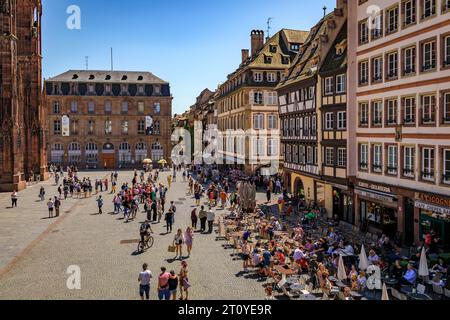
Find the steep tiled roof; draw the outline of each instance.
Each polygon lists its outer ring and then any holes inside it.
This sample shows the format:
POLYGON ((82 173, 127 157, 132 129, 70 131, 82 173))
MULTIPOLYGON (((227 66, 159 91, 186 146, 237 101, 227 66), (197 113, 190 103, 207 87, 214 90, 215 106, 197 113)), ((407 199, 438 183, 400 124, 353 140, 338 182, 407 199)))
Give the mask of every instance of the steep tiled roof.
POLYGON ((321 63, 320 58, 321 40, 321 36, 327 34, 328 26, 327 24, 330 19, 334 18, 334 13, 330 13, 322 19, 311 29, 308 37, 293 62, 289 70, 285 79, 278 84, 278 89, 283 87, 312 77, 317 74, 317 73, 321 63))
POLYGON ((288 42, 293 43, 304 43, 306 40, 309 34, 309 32, 307 31, 303 31, 288 29, 282 29, 282 33, 283 31, 285 35, 288 42))
POLYGON ((344 24, 334 42, 333 46, 329 52, 320 70, 321 73, 325 73, 344 68, 347 66, 347 24, 344 24), (341 46, 345 48, 341 54, 336 53, 336 46, 341 46))

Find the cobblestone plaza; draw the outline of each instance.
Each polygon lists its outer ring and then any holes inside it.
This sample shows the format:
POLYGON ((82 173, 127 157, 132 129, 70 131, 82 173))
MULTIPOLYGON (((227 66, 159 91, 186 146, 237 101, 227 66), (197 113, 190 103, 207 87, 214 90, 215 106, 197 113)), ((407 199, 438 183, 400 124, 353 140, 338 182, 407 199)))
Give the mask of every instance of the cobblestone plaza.
MULTIPOLYGON (((156 299, 156 280, 160 267, 164 266, 178 273, 180 267, 180 260, 172 261, 174 254, 168 252, 167 247, 172 244, 174 234, 164 235, 166 226, 162 223, 153 225, 155 245, 144 254, 135 255, 136 243, 120 244, 124 241, 139 239, 139 222, 145 221, 145 213, 140 213, 134 222, 124 223, 121 215, 112 215, 112 195, 106 192, 102 194, 105 200, 104 215, 97 215, 96 196, 85 199, 69 199, 62 202, 61 217, 49 220, 45 202, 38 201, 39 185, 19 193, 19 208, 10 209, 9 194, 0 194, 0 247, 6 248, 0 252, 0 299, 42 299, 46 300, 61 299, 139 299, 137 277, 143 263, 147 262, 154 277, 151 286, 151 298, 156 299), (79 266, 81 271, 81 290, 69 290, 66 285, 70 275, 66 273, 70 266, 79 266)), ((196 300, 263 299, 264 295, 263 283, 240 276, 242 261, 233 261, 230 251, 222 247, 223 241, 216 241, 216 234, 208 235, 195 233, 193 251, 190 258, 186 260, 189 264, 191 288, 189 298, 196 300)), ((177 208, 174 227, 174 231, 179 228, 186 229, 190 224, 190 213, 195 200, 186 195, 187 185, 179 180, 168 190, 167 201, 175 201, 177 208)), ((109 172, 80 173, 80 176, 94 179, 109 177, 109 172)), ((43 183, 48 197, 57 195, 57 191, 51 180, 43 183)), ((131 181, 134 172, 119 172, 119 184, 131 181)), ((167 181, 165 172, 160 179, 163 183, 167 181)))

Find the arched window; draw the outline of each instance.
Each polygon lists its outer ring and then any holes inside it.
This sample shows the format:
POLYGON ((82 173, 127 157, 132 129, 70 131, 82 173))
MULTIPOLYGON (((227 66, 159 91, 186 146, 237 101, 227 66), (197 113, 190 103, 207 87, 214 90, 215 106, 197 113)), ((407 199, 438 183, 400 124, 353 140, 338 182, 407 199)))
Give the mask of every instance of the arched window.
POLYGON ((53 143, 51 147, 51 163, 60 165, 63 164, 64 160, 64 148, 62 144, 60 143, 53 143))
POLYGON ((81 145, 79 143, 75 142, 71 143, 69 145, 69 151, 81 151, 81 145))
POLYGON ((98 155, 98 147, 96 143, 91 142, 86 144, 86 163, 88 167, 96 169, 98 165, 99 160, 98 155))
POLYGON ((122 164, 126 164, 131 163, 132 159, 131 148, 130 144, 126 142, 124 142, 119 145, 119 163, 122 164))
POLYGON ((52 146, 52 151, 64 151, 63 145, 60 143, 54 143, 52 146))
POLYGON ((80 144, 76 142, 73 142, 69 144, 68 161, 70 165, 78 165, 81 161, 81 146, 80 144))
POLYGON ((127 142, 124 142, 120 144, 119 149, 119 150, 124 151, 130 151, 131 149, 130 143, 129 145, 127 142))
POLYGON ((136 162, 140 163, 141 162, 145 159, 147 158, 147 146, 145 143, 141 142, 136 144, 136 162))

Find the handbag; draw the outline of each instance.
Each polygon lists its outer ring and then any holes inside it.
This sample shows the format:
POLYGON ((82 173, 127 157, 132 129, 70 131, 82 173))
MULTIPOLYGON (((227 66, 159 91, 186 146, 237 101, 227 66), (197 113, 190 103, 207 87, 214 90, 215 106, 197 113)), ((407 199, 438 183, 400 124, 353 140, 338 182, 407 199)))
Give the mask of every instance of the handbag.
POLYGON ((186 289, 190 288, 191 285, 190 284, 187 278, 184 278, 183 281, 183 287, 186 289))
POLYGON ((169 246, 168 248, 168 252, 172 252, 172 253, 176 251, 176 247, 174 246, 169 246))

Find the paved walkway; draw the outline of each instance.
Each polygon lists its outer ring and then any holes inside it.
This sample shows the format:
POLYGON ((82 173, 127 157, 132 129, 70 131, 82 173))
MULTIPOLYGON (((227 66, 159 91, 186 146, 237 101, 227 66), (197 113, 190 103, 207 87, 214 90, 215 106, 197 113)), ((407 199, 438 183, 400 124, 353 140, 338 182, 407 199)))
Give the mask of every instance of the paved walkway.
MULTIPOLYGON (((136 243, 122 244, 120 241, 138 239, 139 223, 145 219, 142 212, 136 222, 124 223, 120 216, 108 214, 112 209, 112 195, 104 194, 105 202, 105 215, 97 215, 95 197, 81 200, 70 199, 63 203, 62 215, 59 219, 51 220, 42 219, 47 216, 45 203, 36 203, 39 186, 20 192, 19 209, 2 209, 10 204, 0 201, 0 247, 8 249, 1 252, 0 277, 0 299, 136 299, 138 286, 137 277, 143 263, 147 262, 155 278, 161 265, 179 272, 181 262, 171 260, 175 254, 168 253, 167 248, 172 243, 174 234, 165 235, 165 226, 161 224, 153 225, 155 240, 153 248, 141 255, 135 255, 136 243), (68 290, 66 284, 68 277, 67 268, 73 265, 79 266, 81 270, 81 290, 68 290)), ((231 252, 222 248, 223 241, 216 241, 216 234, 206 235, 195 233, 193 253, 187 261, 189 265, 191 286, 190 299, 201 300, 264 299, 263 283, 240 276, 242 261, 232 261, 231 252)), ((174 229, 181 228, 185 229, 190 223, 190 214, 194 200, 186 195, 187 183, 175 182, 168 194, 168 201, 177 201, 177 211, 174 229)), ((119 183, 132 180, 132 172, 120 172, 119 183)), ((156 299, 156 279, 152 279, 151 298, 156 299)), ((89 173, 92 179, 106 176, 107 172, 89 173)), ((45 182, 48 197, 51 183, 45 182)), ((166 174, 162 174, 161 180, 166 183, 166 174)), ((50 188, 56 192, 57 187, 50 188)))

